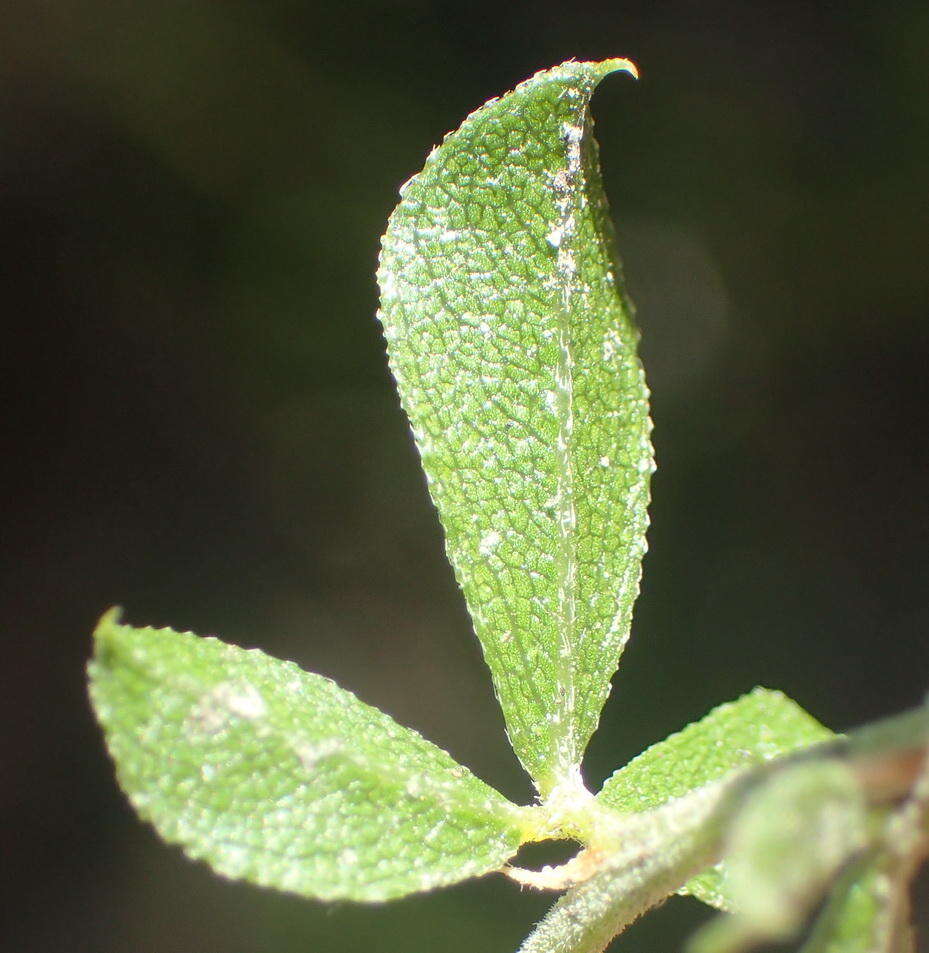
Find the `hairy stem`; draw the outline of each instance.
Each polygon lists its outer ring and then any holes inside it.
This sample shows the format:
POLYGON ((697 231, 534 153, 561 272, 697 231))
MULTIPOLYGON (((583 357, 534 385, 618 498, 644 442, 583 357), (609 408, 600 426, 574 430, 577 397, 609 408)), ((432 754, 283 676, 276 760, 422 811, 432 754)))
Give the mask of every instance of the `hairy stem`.
POLYGON ((716 820, 722 802, 727 799, 728 785, 710 785, 647 814, 626 817, 624 841, 595 875, 560 899, 521 948, 520 953, 600 953, 613 938, 647 910, 659 903, 693 876, 718 859, 722 841, 722 829, 716 820))

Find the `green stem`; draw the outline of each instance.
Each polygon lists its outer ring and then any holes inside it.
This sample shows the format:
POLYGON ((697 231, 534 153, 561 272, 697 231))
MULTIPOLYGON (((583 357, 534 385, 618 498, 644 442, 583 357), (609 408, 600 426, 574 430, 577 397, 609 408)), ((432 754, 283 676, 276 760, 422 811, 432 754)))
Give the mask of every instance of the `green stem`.
POLYGON ((727 800, 727 785, 710 785, 650 812, 625 818, 625 836, 622 844, 595 875, 560 899, 521 948, 520 953, 600 953, 611 940, 642 914, 679 888, 688 880, 718 859, 724 832, 716 821, 721 801, 727 800))

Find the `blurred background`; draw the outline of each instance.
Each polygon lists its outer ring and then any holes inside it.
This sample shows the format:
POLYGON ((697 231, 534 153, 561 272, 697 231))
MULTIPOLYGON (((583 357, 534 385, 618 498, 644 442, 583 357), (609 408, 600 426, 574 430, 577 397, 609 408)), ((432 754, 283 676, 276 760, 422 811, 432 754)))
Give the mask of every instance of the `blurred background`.
MULTIPOLYGON (((9 0, 0 41, 0 223, 5 324, 0 352, 4 445, 0 623, 5 636, 0 799, 5 903, 0 948, 25 953, 277 953, 511 952, 548 903, 497 877, 380 907, 327 906, 222 881, 159 842, 122 801, 86 701, 83 670, 96 617, 117 602, 135 624, 170 624, 267 650, 329 676, 441 745, 514 799, 527 800, 530 788, 511 753, 384 360, 373 277, 380 234, 402 183, 464 114, 539 69, 567 59, 627 55, 641 64, 642 81, 612 76, 594 99, 608 190, 640 322, 656 421, 651 543, 632 638, 584 770, 591 786, 640 749, 759 683, 784 690, 838 730, 917 704, 929 685, 929 67, 929 9, 923 0, 824 2, 427 2, 9 0)), ((610 949, 671 952, 705 914, 695 901, 674 899, 610 949)))

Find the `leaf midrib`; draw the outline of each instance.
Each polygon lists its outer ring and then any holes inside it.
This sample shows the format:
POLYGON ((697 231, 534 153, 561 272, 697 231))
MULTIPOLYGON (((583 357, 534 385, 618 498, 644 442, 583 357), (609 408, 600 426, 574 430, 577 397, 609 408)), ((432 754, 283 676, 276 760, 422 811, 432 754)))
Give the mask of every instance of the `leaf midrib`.
POLYGON ((556 495, 559 543, 557 591, 559 607, 558 657, 556 661, 558 676, 558 728, 553 737, 553 763, 556 767, 556 783, 569 778, 579 764, 574 713, 576 701, 576 681, 573 661, 576 644, 576 491, 573 452, 574 430, 574 366, 572 320, 572 300, 576 287, 577 264, 574 258, 573 240, 576 233, 577 194, 585 187, 580 150, 585 130, 586 103, 576 111, 572 124, 562 126, 566 184, 561 195, 553 182, 559 214, 558 228, 560 237, 556 255, 556 272, 561 297, 558 319, 558 361, 554 372, 558 396, 559 424, 557 451, 558 467, 556 495))

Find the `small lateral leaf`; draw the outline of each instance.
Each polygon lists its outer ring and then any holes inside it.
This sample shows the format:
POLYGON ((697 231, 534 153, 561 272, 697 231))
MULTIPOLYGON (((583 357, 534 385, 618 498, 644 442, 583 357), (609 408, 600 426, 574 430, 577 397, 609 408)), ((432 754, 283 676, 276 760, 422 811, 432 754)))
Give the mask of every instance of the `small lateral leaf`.
MULTIPOLYGON (((733 702, 718 706, 702 719, 649 748, 611 776, 596 797, 622 813, 637 813, 655 808, 673 798, 680 797, 733 771, 756 765, 793 750, 828 739, 833 734, 780 691, 758 688, 733 702)), ((690 880, 681 892, 691 894, 711 905, 724 910, 731 908, 720 868, 716 867, 690 880)))
POLYGON ((430 155, 423 170, 407 183, 383 239, 379 273, 381 312, 391 364, 446 535, 447 552, 465 596, 506 719, 509 741, 544 796, 560 783, 576 783, 581 759, 598 719, 628 634, 645 545, 649 477, 653 469, 647 387, 636 352, 638 338, 620 274, 588 106, 595 87, 610 72, 636 70, 626 59, 568 63, 536 75, 474 113, 430 155))
POLYGON ((187 632, 123 626, 112 611, 101 620, 95 634, 95 655, 89 666, 91 698, 124 790, 138 812, 168 841, 180 844, 191 858, 206 860, 220 874, 312 897, 380 901, 499 869, 523 841, 527 815, 441 750, 321 676, 301 671, 296 665, 187 632))

